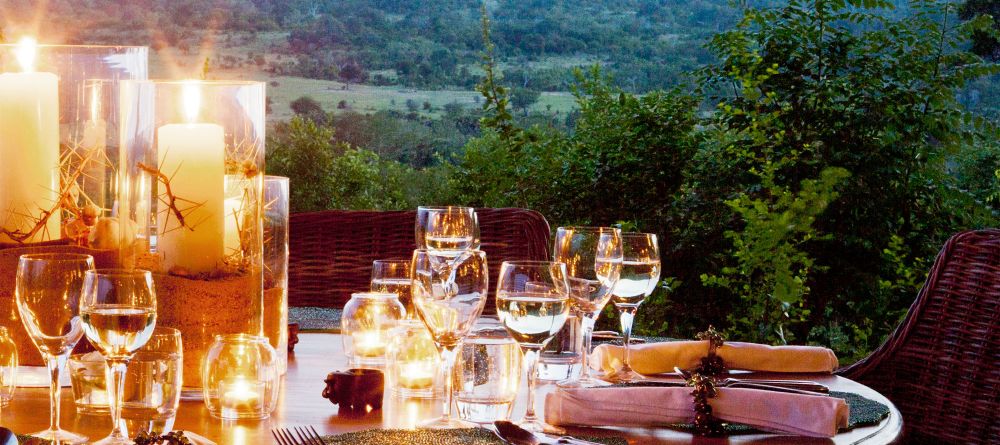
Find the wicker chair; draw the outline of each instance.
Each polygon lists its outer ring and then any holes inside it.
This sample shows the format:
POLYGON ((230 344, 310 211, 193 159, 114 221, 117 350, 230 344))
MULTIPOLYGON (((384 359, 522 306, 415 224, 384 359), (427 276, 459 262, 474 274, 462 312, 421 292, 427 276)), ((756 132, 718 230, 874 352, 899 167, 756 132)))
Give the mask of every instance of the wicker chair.
MULTIPOLYGON (((409 258, 415 246, 414 235, 415 211, 351 211, 331 210, 319 212, 292 214, 290 220, 289 305, 298 307, 309 306, 342 308, 352 293, 368 289, 373 259, 409 258)), ((490 285, 495 286, 499 265, 502 261, 519 259, 542 260, 549 258, 550 228, 543 216, 535 211, 512 208, 482 208, 476 210, 480 224, 481 248, 486 252, 490 267, 490 285)), ((496 313, 492 287, 485 313, 496 313)))
POLYGON ((944 245, 928 275, 927 280, 902 323, 884 344, 865 359, 838 371, 840 375, 859 381, 879 391, 895 403, 902 413, 906 427, 907 443, 1000 444, 1000 310, 1000 230, 991 229, 965 232, 955 235, 944 245))

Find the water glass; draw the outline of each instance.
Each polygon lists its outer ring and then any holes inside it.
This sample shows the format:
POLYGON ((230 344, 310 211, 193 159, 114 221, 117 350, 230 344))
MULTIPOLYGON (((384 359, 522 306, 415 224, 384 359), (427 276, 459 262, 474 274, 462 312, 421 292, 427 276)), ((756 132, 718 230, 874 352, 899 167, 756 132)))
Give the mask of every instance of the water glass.
POLYGON ((483 318, 468 336, 463 339, 457 358, 455 369, 455 395, 458 412, 461 419, 479 424, 490 424, 497 420, 509 420, 520 382, 522 353, 516 341, 510 336, 497 319, 483 318))
POLYGON ((538 377, 540 381, 555 382, 578 379, 581 370, 581 364, 582 360, 579 348, 582 344, 581 333, 581 323, 576 315, 570 315, 562 329, 542 350, 539 356, 538 369, 538 377))
POLYGON ((67 362, 71 378, 72 390, 76 413, 84 415, 98 415, 105 416, 109 414, 108 396, 105 372, 106 364, 102 355, 97 351, 84 354, 72 354, 67 362))
POLYGON ((410 261, 405 259, 373 260, 370 288, 372 292, 395 293, 405 309, 405 319, 416 319, 417 317, 413 306, 411 288, 410 261))
POLYGON ((129 436, 133 437, 139 432, 166 432, 172 430, 180 399, 180 392, 182 385, 182 340, 180 331, 166 327, 157 327, 152 336, 145 346, 136 352, 129 364, 126 374, 123 395, 122 416, 129 436))
POLYGON ((11 337, 6 327, 0 326, 0 407, 7 406, 12 398, 14 390, 16 386, 16 374, 19 362, 16 346, 11 337))

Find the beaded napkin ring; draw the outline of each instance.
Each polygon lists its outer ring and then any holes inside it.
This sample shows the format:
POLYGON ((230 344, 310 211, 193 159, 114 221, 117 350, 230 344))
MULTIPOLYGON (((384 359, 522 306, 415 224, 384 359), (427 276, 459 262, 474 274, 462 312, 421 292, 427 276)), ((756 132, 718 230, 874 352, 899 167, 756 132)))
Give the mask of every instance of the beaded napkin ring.
POLYGON ((696 335, 699 340, 707 340, 709 344, 708 354, 701 359, 701 365, 696 368, 686 380, 688 385, 694 388, 692 392, 695 412, 694 427, 695 433, 702 436, 722 436, 725 431, 725 424, 714 417, 708 400, 718 395, 713 379, 725 372, 725 365, 722 359, 716 353, 718 348, 724 344, 724 337, 710 325, 707 330, 696 335))

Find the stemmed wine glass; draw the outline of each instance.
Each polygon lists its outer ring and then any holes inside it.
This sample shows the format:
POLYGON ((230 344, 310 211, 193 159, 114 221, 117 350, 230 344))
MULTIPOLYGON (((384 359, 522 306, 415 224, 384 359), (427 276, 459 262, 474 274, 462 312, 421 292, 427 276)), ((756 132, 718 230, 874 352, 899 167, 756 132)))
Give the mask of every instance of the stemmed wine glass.
POLYGON ((556 261, 565 263, 570 285, 570 300, 572 313, 580 320, 582 332, 578 349, 581 355, 581 373, 578 379, 559 382, 562 387, 596 386, 605 383, 591 376, 588 364, 593 329, 597 319, 610 298, 621 273, 622 255, 621 232, 619 228, 603 227, 559 227, 556 234, 554 249, 554 257, 556 261))
POLYGON ((127 366, 134 353, 144 345, 152 336, 155 326, 157 305, 152 277, 148 270, 98 269, 85 272, 84 292, 79 305, 87 338, 105 357, 107 368, 106 376, 109 405, 113 428, 109 436, 95 443, 101 445, 133 444, 122 427, 121 412, 125 377, 127 366))
POLYGON ((476 250, 466 251, 460 256, 455 258, 422 249, 416 249, 411 260, 413 305, 417 313, 428 329, 441 355, 445 385, 444 411, 442 417, 422 426, 432 428, 458 428, 474 426, 452 418, 451 413, 453 381, 451 377, 459 342, 471 329, 484 308, 488 292, 489 277, 485 252, 476 250), (454 261, 450 267, 445 265, 454 261))
POLYGON ((419 249, 425 249, 442 255, 455 257, 464 251, 478 249, 480 244, 480 235, 477 215, 474 208, 454 206, 436 207, 422 206, 418 208, 415 228, 416 244, 419 249))
POLYGON ((569 315, 569 284, 565 264, 558 262, 536 261, 504 261, 500 267, 496 296, 496 305, 501 322, 510 334, 519 344, 523 351, 528 380, 528 390, 527 411, 520 426, 530 431, 542 432, 546 425, 536 417, 534 408, 537 377, 537 362, 540 351, 562 328, 569 315))
POLYGON ((634 316, 639 306, 653 291, 658 283, 661 272, 660 254, 656 235, 649 233, 622 233, 623 262, 619 280, 614 288, 612 300, 620 314, 620 321, 624 343, 624 352, 623 367, 604 377, 609 381, 618 382, 627 382, 645 379, 642 375, 634 371, 630 366, 630 341, 634 316))
POLYGON ((62 253, 58 254, 30 254, 20 256, 16 276, 15 296, 20 318, 33 342, 45 359, 50 376, 50 425, 48 429, 30 435, 59 444, 86 444, 87 437, 60 429, 60 395, 59 372, 64 367, 68 355, 83 334, 79 310, 79 302, 83 286, 85 272, 94 269, 94 261, 91 255, 62 253))

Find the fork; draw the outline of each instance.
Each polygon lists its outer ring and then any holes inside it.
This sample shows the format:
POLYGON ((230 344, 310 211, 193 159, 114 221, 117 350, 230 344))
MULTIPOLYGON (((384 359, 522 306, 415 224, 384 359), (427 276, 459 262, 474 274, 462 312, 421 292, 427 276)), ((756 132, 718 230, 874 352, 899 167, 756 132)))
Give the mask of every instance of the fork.
POLYGON ((279 445, 325 445, 325 443, 317 432, 311 425, 307 427, 279 428, 272 429, 272 433, 279 445))

